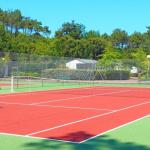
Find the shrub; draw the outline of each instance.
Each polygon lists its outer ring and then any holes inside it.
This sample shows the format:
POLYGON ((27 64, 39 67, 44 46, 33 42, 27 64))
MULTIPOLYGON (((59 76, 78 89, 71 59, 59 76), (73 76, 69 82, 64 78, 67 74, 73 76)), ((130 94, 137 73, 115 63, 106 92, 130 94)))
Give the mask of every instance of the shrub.
POLYGON ((115 70, 111 71, 106 71, 106 79, 109 80, 125 80, 129 79, 130 75, 130 72, 129 71, 121 70, 115 70))
POLYGON ((105 71, 88 70, 77 70, 61 69, 47 69, 43 71, 43 75, 44 75, 43 77, 54 79, 69 80, 105 80, 103 79, 108 80, 128 80, 130 76, 130 72, 129 71, 121 70, 105 71))

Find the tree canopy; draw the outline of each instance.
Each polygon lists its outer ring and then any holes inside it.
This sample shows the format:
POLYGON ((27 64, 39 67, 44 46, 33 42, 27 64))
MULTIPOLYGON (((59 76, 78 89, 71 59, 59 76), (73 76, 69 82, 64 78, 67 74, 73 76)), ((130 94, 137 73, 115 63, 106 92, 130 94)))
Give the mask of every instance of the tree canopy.
POLYGON ((55 35, 53 37, 49 35, 51 35, 51 31, 48 26, 44 26, 41 21, 32 18, 27 16, 23 16, 20 10, 4 10, 0 9, 0 52, 11 52, 32 54, 47 55, 55 56, 72 57, 84 58, 97 59, 103 59, 101 60, 110 59, 138 59, 142 54, 142 59, 148 54, 150 53, 150 26, 146 27, 147 31, 145 33, 135 32, 130 35, 124 30, 119 28, 114 30, 111 35, 107 34, 100 34, 100 31, 91 30, 87 31, 85 25, 81 24, 74 21, 68 22, 63 23, 57 31, 55 31, 55 35))

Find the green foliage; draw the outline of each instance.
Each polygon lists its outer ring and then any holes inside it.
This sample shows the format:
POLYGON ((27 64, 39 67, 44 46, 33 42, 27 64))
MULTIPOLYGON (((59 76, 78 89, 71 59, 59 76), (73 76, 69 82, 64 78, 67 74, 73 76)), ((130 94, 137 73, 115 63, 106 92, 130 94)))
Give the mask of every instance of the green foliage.
POLYGON ((90 52, 90 58, 97 59, 100 57, 101 57, 101 55, 104 51, 105 48, 107 44, 107 41, 100 37, 99 38, 97 37, 93 37, 91 38, 90 38, 86 41, 88 41, 88 47, 87 48, 90 52))
MULTIPOLYGON (((27 77, 25 78, 30 77, 40 77, 42 75, 40 73, 31 71, 32 72, 19 72, 19 76, 23 78, 23 77, 27 77)), ((18 76, 17 72, 14 72, 13 74, 14 76, 18 76)))
POLYGON ((142 48, 138 48, 140 49, 135 49, 137 50, 133 53, 132 54, 132 59, 136 60, 138 63, 139 61, 138 66, 141 70, 147 70, 147 63, 148 61, 146 57, 147 57, 146 54, 142 48))
POLYGON ((121 70, 110 70, 112 71, 108 70, 103 71, 95 70, 97 71, 93 70, 83 70, 77 69, 79 70, 60 69, 47 69, 45 70, 44 71, 44 76, 47 78, 55 79, 68 80, 104 80, 102 79, 109 80, 125 80, 129 79, 130 75, 129 71, 121 70))
POLYGON ((99 32, 97 31, 92 30, 86 33, 86 38, 91 38, 100 37, 101 36, 99 32))
POLYGON ((75 39, 79 39, 83 37, 85 33, 85 26, 81 24, 75 23, 75 21, 73 21, 70 23, 68 22, 63 24, 61 28, 57 31, 56 30, 55 36, 58 37, 63 37, 67 35, 68 36, 70 36, 75 39))
POLYGON ((105 61, 106 60, 121 59, 122 55, 121 57, 121 53, 110 44, 108 45, 107 46, 104 51, 104 53, 102 59, 103 60, 105 61))
MULTIPOLYGON (((63 23, 61 27, 55 33, 55 37, 51 38, 49 37, 51 32, 48 26, 43 26, 42 22, 39 21, 26 16, 23 16, 20 10, 13 10, 5 11, 0 8, 0 52, 9 52, 22 53, 42 55, 58 56, 69 57, 73 57, 94 59, 98 60, 107 66, 112 66, 112 62, 116 59, 134 59, 141 62, 141 66, 145 66, 145 61, 146 55, 150 54, 150 28, 148 25, 146 33, 135 32, 129 36, 125 30, 119 29, 114 30, 111 35, 106 34, 102 34, 98 31, 91 30, 87 32, 84 25, 75 22, 75 21, 63 23)), ((11 60, 15 58, 11 56, 11 60)))
POLYGON ((108 66, 112 66, 114 64, 112 64, 114 61, 115 60, 121 59, 122 57, 121 52, 120 52, 109 43, 106 47, 103 54, 102 59, 99 60, 98 66, 103 65, 106 67, 108 66))
POLYGON ((4 25, 6 30, 16 34, 20 31, 24 33, 24 34, 28 34, 30 35, 35 33, 49 35, 51 31, 50 31, 48 27, 46 26, 43 27, 41 22, 40 22, 36 20, 31 19, 30 17, 26 17, 22 16, 21 11, 17 9, 13 11, 3 11, 1 8, 0 11, 0 23, 4 25))
POLYGON ((111 36, 113 45, 117 48, 119 48, 123 49, 127 47, 128 45, 128 35, 126 31, 119 29, 115 29, 112 34, 111 36))
POLYGON ((132 58, 135 60, 142 62, 146 60, 146 54, 142 48, 138 48, 140 49, 136 49, 136 51, 132 54, 132 58))
POLYGON ((129 38, 130 47, 133 48, 140 48, 141 44, 144 42, 144 36, 139 32, 134 32, 129 38))
POLYGON ((130 72, 125 70, 114 70, 112 71, 106 71, 105 76, 106 76, 106 80, 128 80, 130 77, 130 72))

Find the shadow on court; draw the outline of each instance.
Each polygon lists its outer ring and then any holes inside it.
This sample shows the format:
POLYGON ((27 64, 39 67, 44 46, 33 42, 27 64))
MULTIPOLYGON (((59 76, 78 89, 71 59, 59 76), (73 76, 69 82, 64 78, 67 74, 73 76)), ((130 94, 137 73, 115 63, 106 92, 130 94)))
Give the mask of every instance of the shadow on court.
MULTIPOLYGON (((23 146, 25 149, 26 150, 150 150, 150 148, 142 145, 138 145, 134 143, 124 143, 117 140, 111 138, 111 137, 104 135, 106 136, 101 136, 83 143, 81 144, 76 144, 64 142, 51 141, 47 140, 41 140, 38 142, 32 142, 24 144, 23 146)), ((72 133, 72 134, 64 136, 64 137, 68 137, 73 136, 72 139, 75 135, 75 139, 78 134, 79 136, 79 133, 72 133)), ((84 133, 84 135, 89 135, 88 133, 84 133)), ((80 133, 80 134, 82 133, 83 134, 82 130, 80 133)))
MULTIPOLYGON (((77 132, 65 135, 60 137, 56 137, 56 139, 65 140, 66 141, 70 141, 79 142, 94 136, 94 135, 89 134, 82 131, 78 131, 80 132, 77 132)), ((49 137, 49 139, 53 139, 53 137, 49 137)))

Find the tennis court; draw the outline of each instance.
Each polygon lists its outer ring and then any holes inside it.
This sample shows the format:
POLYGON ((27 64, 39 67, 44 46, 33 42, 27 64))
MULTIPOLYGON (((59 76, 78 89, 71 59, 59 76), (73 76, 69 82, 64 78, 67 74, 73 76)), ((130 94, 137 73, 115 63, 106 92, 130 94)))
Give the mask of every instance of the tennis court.
POLYGON ((54 140, 75 143, 82 143, 86 141, 101 135, 105 133, 129 124, 150 115, 150 93, 149 88, 123 87, 102 87, 97 86, 93 87, 84 87, 74 88, 55 90, 50 90, 30 92, 25 92, 9 94, 0 94, 0 133, 2 134, 36 138, 54 140))

